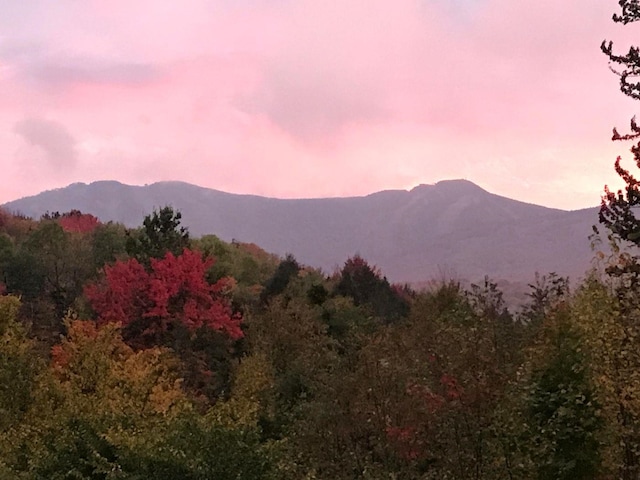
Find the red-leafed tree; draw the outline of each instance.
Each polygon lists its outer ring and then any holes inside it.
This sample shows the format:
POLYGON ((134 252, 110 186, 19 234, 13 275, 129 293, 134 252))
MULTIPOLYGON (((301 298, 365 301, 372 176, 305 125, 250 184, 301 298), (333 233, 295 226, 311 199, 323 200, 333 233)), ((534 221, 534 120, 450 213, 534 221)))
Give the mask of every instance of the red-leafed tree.
POLYGON ((206 282, 206 271, 214 262, 210 257, 204 261, 200 253, 185 249, 181 255, 175 257, 170 251, 161 259, 152 259, 148 272, 136 259, 116 262, 113 266, 105 266, 103 280, 85 287, 85 295, 98 316, 99 322, 118 322, 122 324, 125 338, 134 346, 143 347, 166 343, 166 336, 176 329, 185 328, 192 333, 200 329, 209 329, 224 333, 234 340, 244 336, 240 327, 241 317, 232 312, 230 301, 226 295, 230 281, 224 278, 213 284, 206 282))
POLYGON ((76 233, 90 233, 100 224, 99 220, 93 215, 83 213, 77 210, 73 210, 63 214, 59 217, 58 222, 65 231, 76 233))
POLYGON ((119 261, 112 265, 104 267, 104 277, 98 282, 85 287, 85 295, 98 317, 98 323, 119 322, 122 326, 123 339, 132 347, 140 349, 162 346, 172 348, 182 361, 182 371, 185 387, 197 396, 205 405, 217 400, 223 392, 228 391, 235 341, 243 337, 240 315, 233 312, 228 291, 232 285, 230 279, 222 279, 212 284, 207 282, 206 273, 213 263, 213 258, 204 259, 200 252, 185 249, 180 256, 167 251, 163 258, 151 258, 147 269, 136 259, 119 261))

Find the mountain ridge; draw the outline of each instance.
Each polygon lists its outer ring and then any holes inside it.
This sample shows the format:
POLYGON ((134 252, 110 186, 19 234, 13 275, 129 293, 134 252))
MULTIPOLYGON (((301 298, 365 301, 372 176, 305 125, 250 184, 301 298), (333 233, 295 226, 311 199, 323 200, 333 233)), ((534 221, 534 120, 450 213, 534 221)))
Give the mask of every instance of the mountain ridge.
POLYGON ((340 265, 350 256, 358 253, 379 267, 391 279, 397 281, 423 281, 438 275, 445 270, 473 280, 486 275, 520 281, 532 279, 536 271, 578 276, 588 269, 592 255, 588 238, 593 224, 598 222, 596 207, 570 211, 545 207, 503 197, 489 192, 467 180, 445 180, 429 185, 420 185, 408 190, 386 190, 363 196, 295 199, 285 199, 230 193, 176 181, 160 182, 144 186, 133 186, 106 180, 88 184, 78 183, 6 203, 2 208, 37 218, 46 212, 78 210, 95 215, 102 221, 118 221, 132 228, 141 225, 143 218, 155 208, 170 205, 182 212, 184 225, 196 236, 214 234, 227 241, 234 240, 256 243, 267 250, 282 255, 292 252, 301 262, 330 271, 340 265))

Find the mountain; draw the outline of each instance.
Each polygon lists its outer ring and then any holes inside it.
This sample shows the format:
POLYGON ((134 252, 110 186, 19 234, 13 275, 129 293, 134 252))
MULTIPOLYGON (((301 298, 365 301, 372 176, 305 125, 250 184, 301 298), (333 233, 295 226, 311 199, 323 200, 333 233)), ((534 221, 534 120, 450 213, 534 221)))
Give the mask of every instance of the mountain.
POLYGON ((299 261, 331 272, 351 255, 358 253, 381 269, 390 280, 417 282, 444 275, 477 280, 485 275, 516 281, 531 281, 536 271, 543 273, 552 271, 574 277, 582 275, 589 267, 593 256, 588 238, 597 219, 597 209, 566 211, 524 203, 493 194, 466 180, 449 180, 430 185, 421 185, 410 190, 388 190, 360 197, 312 199, 279 199, 227 193, 180 182, 161 182, 146 186, 131 186, 112 181, 103 181, 87 184, 79 183, 7 203, 2 208, 37 218, 47 211, 65 212, 74 209, 93 214, 103 221, 116 221, 132 227, 141 225, 143 218, 155 208, 170 205, 182 212, 182 220, 194 236, 214 234, 227 241, 254 242, 268 251, 282 255, 292 252, 299 261))

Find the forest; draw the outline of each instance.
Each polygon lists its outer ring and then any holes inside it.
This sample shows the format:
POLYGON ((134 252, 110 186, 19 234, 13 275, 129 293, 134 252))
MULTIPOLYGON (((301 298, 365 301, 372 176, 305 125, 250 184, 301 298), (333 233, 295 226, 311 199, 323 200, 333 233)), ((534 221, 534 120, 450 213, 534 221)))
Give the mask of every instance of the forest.
MULTIPOLYGON (((129 229, 77 211, 48 214, 38 221, 5 212, 0 215, 0 479, 55 479, 350 479, 576 479, 637 478, 640 461, 640 305, 637 258, 624 249, 596 253, 600 266, 571 290, 568 279, 550 273, 533 278, 526 305, 509 312, 495 283, 488 278, 465 291, 455 279, 441 279, 422 291, 389 283, 381 271, 356 254, 330 275, 298 263, 291 255, 281 259, 252 244, 222 241, 213 234, 193 239, 181 224, 181 214, 167 206, 149 214, 138 229, 129 229)), ((610 232, 614 247, 623 240, 610 232)))

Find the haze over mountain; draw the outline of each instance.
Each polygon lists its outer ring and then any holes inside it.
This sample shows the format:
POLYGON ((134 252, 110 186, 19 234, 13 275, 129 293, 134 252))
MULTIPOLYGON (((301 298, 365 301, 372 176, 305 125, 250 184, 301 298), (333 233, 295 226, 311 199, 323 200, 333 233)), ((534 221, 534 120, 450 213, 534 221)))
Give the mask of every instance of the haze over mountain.
POLYGON ((170 205, 182 212, 182 221, 194 236, 214 234, 227 241, 254 242, 268 251, 282 255, 292 252, 300 262, 331 271, 356 252, 381 269, 390 280, 417 282, 447 274, 476 281, 484 275, 516 281, 531 281, 536 271, 543 273, 552 271, 573 277, 582 275, 589 267, 593 256, 588 238, 597 219, 596 208, 566 211, 529 204, 492 194, 466 180, 449 180, 430 185, 421 185, 409 191, 395 190, 383 191, 360 197, 312 199, 279 199, 227 193, 180 182, 163 182, 145 186, 131 186, 112 181, 102 181, 89 184, 78 183, 6 203, 2 208, 37 218, 47 211, 65 212, 74 209, 93 214, 103 221, 118 221, 132 228, 141 225, 143 218, 155 208, 170 205))

